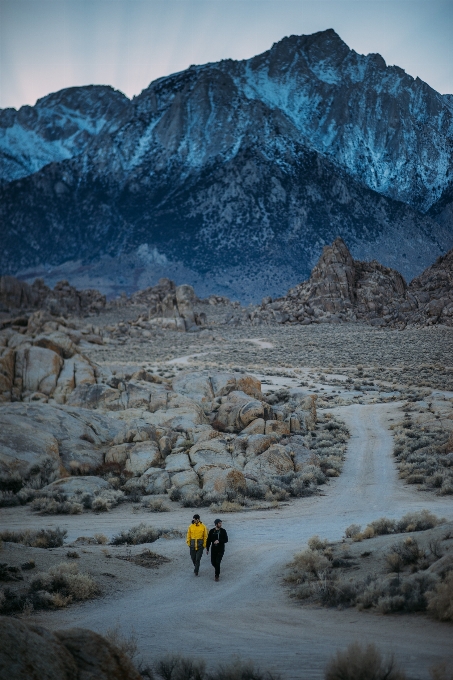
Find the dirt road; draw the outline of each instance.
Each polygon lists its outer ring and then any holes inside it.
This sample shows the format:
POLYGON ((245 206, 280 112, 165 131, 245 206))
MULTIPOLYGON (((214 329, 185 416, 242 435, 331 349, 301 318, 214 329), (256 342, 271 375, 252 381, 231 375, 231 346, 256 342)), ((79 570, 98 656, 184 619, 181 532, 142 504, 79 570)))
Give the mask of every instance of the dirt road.
MULTIPOLYGON (((351 438, 343 474, 331 482, 323 496, 296 500, 277 511, 258 511, 228 515, 222 518, 230 536, 220 583, 215 583, 209 559, 203 556, 200 578, 194 578, 185 545, 181 540, 160 541, 152 548, 172 558, 172 562, 158 572, 152 586, 69 609, 33 617, 52 627, 82 626, 103 632, 117 622, 126 633, 133 627, 138 634, 140 650, 145 661, 151 661, 168 652, 204 657, 209 665, 229 661, 234 654, 255 661, 264 668, 281 673, 284 678, 321 678, 327 659, 339 648, 343 648, 352 641, 375 642, 382 650, 394 652, 412 678, 429 678, 429 666, 453 653, 453 626, 433 622, 421 616, 386 616, 349 610, 340 611, 300 605, 289 599, 281 581, 284 566, 314 533, 332 540, 339 540, 350 523, 365 524, 383 515, 398 518, 410 510, 428 508, 438 515, 453 519, 452 498, 436 498, 404 486, 398 479, 392 458, 392 439, 388 427, 395 404, 345 406, 336 411, 349 427, 351 438)), ((119 509, 105 516, 87 515, 68 517, 57 523, 69 529, 69 538, 101 531, 108 535, 142 521, 150 522, 150 514, 131 515, 130 511, 119 509)), ((181 509, 152 519, 160 526, 186 526, 193 511, 181 509)), ((27 517, 28 526, 44 524, 42 518, 27 517)), ((202 518, 210 525, 214 518, 209 511, 202 511, 202 518)))

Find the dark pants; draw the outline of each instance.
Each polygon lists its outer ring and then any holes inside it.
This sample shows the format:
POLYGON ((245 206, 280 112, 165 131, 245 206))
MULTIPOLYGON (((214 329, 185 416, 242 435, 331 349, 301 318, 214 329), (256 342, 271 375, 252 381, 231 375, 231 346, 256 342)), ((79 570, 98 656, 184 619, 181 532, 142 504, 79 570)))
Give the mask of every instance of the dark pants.
POLYGON ((190 554, 192 561, 194 565, 194 571, 197 575, 200 567, 201 558, 203 553, 203 548, 196 549, 191 547, 190 550, 190 554))
POLYGON ((213 549, 211 549, 211 563, 215 570, 215 575, 217 578, 220 574, 220 566, 224 553, 224 551, 217 550, 213 549))

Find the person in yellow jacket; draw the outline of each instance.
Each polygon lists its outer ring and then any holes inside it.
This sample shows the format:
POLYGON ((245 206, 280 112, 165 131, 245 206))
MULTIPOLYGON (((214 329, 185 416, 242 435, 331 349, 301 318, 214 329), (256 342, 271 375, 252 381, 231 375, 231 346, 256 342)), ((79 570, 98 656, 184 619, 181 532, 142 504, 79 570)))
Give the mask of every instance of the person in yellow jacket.
POLYGON ((186 541, 188 546, 189 546, 191 559, 194 565, 194 572, 195 576, 198 576, 201 558, 206 545, 208 532, 206 526, 202 523, 199 515, 195 514, 191 523, 188 528, 186 541))

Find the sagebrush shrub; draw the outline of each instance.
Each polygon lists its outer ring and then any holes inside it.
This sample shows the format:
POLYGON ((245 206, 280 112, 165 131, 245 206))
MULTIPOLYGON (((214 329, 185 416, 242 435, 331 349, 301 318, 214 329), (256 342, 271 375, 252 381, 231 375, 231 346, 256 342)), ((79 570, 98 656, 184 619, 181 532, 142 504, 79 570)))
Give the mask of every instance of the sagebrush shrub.
POLYGON ((326 668, 325 676, 325 680, 405 680, 406 676, 396 665, 393 656, 385 658, 374 644, 363 646, 356 642, 349 645, 344 652, 338 651, 335 656, 331 659, 326 668))
POLYGON ((360 534, 361 530, 361 526, 357 524, 351 524, 346 528, 345 533, 345 537, 348 538, 353 538, 359 534, 360 534))
POLYGON ((0 540, 8 542, 18 543, 32 547, 49 548, 61 547, 68 531, 58 528, 55 529, 27 530, 14 532, 6 530, 0 533, 0 540))
POLYGON ((327 539, 320 539, 319 535, 314 535, 310 539, 309 538, 307 543, 310 550, 315 551, 319 551, 323 550, 328 546, 328 542, 327 539))
POLYGON ((160 536, 162 532, 150 526, 148 526, 144 523, 140 523, 140 524, 128 530, 124 530, 112 538, 110 544, 113 545, 120 545, 127 544, 136 545, 138 544, 155 542, 160 536))
POLYGON ((97 584, 89 574, 83 572, 79 572, 78 565, 74 563, 63 562, 46 572, 38 574, 33 578, 30 584, 30 592, 43 591, 53 594, 58 594, 65 600, 61 600, 64 604, 57 605, 56 601, 53 600, 55 606, 66 606, 73 600, 81 601, 89 599, 99 594, 100 590, 97 584))
POLYGON ((453 571, 450 571, 446 576, 444 580, 436 585, 435 589, 427 594, 428 606, 428 611, 435 619, 442 621, 453 621, 453 571))
POLYGON ((435 515, 426 509, 418 512, 409 513, 402 517, 397 524, 397 530, 401 532, 423 531, 437 526, 442 521, 435 515))
POLYGON ((43 515, 46 514, 79 514, 83 512, 83 504, 66 500, 61 501, 51 497, 41 496, 42 497, 37 497, 31 502, 30 507, 33 511, 36 511, 43 515))

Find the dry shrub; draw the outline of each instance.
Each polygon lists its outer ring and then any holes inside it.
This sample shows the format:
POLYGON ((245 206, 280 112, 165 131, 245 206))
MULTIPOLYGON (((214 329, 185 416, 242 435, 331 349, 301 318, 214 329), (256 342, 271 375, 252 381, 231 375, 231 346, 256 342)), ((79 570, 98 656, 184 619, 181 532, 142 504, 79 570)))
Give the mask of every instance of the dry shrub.
POLYGON ((439 518, 429 511, 425 509, 417 512, 408 513, 398 521, 383 517, 368 524, 362 533, 358 525, 350 525, 345 532, 346 537, 350 537, 355 541, 360 541, 364 539, 369 539, 379 535, 385 535, 395 533, 404 533, 418 531, 423 531, 434 527, 446 520, 439 518))
POLYGON ((345 537, 348 538, 353 538, 360 534, 361 530, 361 526, 357 524, 351 524, 346 528, 345 533, 345 537))
POLYGON ((66 557, 69 559, 76 559, 80 557, 79 553, 77 551, 73 551, 69 550, 68 552, 67 550, 66 557))
POLYGON ((308 547, 313 551, 321 551, 326 549, 328 545, 328 543, 327 539, 322 540, 318 535, 315 535, 309 539, 307 543, 308 543, 308 547))
POLYGON ((218 504, 211 504, 209 509, 213 512, 226 513, 238 512, 243 511, 245 508, 237 502, 227 501, 229 500, 225 500, 218 504))
POLYGON ((43 496, 35 498, 31 503, 30 507, 33 511, 37 511, 40 515, 67 514, 79 514, 83 512, 83 504, 66 500, 60 501, 55 498, 43 496))
POLYGON ((395 520, 390 519, 385 517, 381 517, 381 518, 372 522, 368 525, 366 529, 372 528, 374 536, 381 535, 385 535, 389 534, 394 533, 395 529, 395 520))
POLYGON ((238 659, 227 665, 220 665, 214 672, 207 675, 207 680, 279 680, 279 676, 275 676, 268 672, 263 673, 260 669, 255 667, 251 662, 244 662, 238 659))
POLYGON ((183 507, 193 508, 197 508, 205 506, 204 494, 202 490, 198 490, 200 491, 195 491, 191 493, 182 493, 180 501, 183 507))
POLYGON ((418 512, 409 513, 402 517, 397 524, 397 531, 402 533, 405 532, 422 531, 433 528, 442 522, 442 520, 428 510, 425 509, 418 512))
POLYGON ((442 582, 438 583, 434 591, 427 594, 428 603, 428 610, 431 615, 434 618, 441 621, 453 621, 453 571, 450 571, 442 582))
POLYGON ((279 680, 279 676, 274 676, 268 672, 263 672, 257 668, 250 662, 244 662, 239 659, 235 659, 232 663, 219 666, 211 672, 206 672, 204 660, 183 657, 179 655, 171 655, 165 657, 158 662, 154 670, 157 676, 163 680, 279 680))
POLYGON ((168 506, 160 499, 149 499, 142 501, 142 507, 152 512, 168 512, 169 510, 168 506))
POLYGON ((78 571, 78 564, 63 562, 47 571, 36 575, 32 580, 30 584, 30 592, 34 592, 43 591, 52 595, 58 595, 59 598, 52 597, 53 606, 67 606, 72 600, 81 601, 93 598, 99 594, 100 590, 97 584, 89 574, 78 571))
POLYGON ((202 680, 206 677, 204 661, 187 658, 177 655, 173 655, 165 657, 158 662, 155 669, 157 674, 164 680, 202 680))
POLYGON ((118 535, 113 537, 110 543, 112 545, 120 545, 127 544, 136 545, 149 542, 153 542, 160 538, 180 538, 184 535, 177 529, 156 529, 145 524, 141 522, 141 524, 128 530, 123 531, 118 535))
POLYGON ((133 662, 138 652, 138 637, 136 631, 132 628, 131 632, 127 635, 122 632, 118 623, 116 623, 114 627, 108 629, 104 636, 111 644, 117 648, 133 662))
POLYGON ((0 533, 0 540, 7 542, 19 543, 30 547, 49 548, 61 547, 68 532, 57 527, 56 529, 43 529, 36 531, 30 530, 18 531, 16 532, 7 530, 0 533))
POLYGON ((104 534, 100 533, 96 533, 94 536, 94 538, 99 545, 104 545, 108 543, 108 539, 104 534))
POLYGON ((417 542, 414 538, 409 538, 400 543, 392 546, 390 552, 386 554, 385 558, 390 571, 399 573, 402 570, 404 566, 417 563, 424 555, 417 542))
POLYGON ((379 650, 372 644, 365 647, 356 642, 349 645, 344 652, 338 651, 328 664, 325 673, 325 680, 405 680, 406 676, 396 665, 393 656, 384 658, 379 650))
POLYGON ((128 530, 124 530, 117 535, 113 537, 110 543, 112 545, 120 545, 127 544, 136 545, 144 543, 151 543, 156 541, 163 532, 143 523, 140 524, 128 530))
POLYGON ((291 574, 287 580, 291 582, 302 583, 307 580, 320 577, 319 576, 331 567, 330 563, 328 559, 318 551, 308 549, 300 553, 295 555, 293 562, 289 566, 291 570, 291 574))

